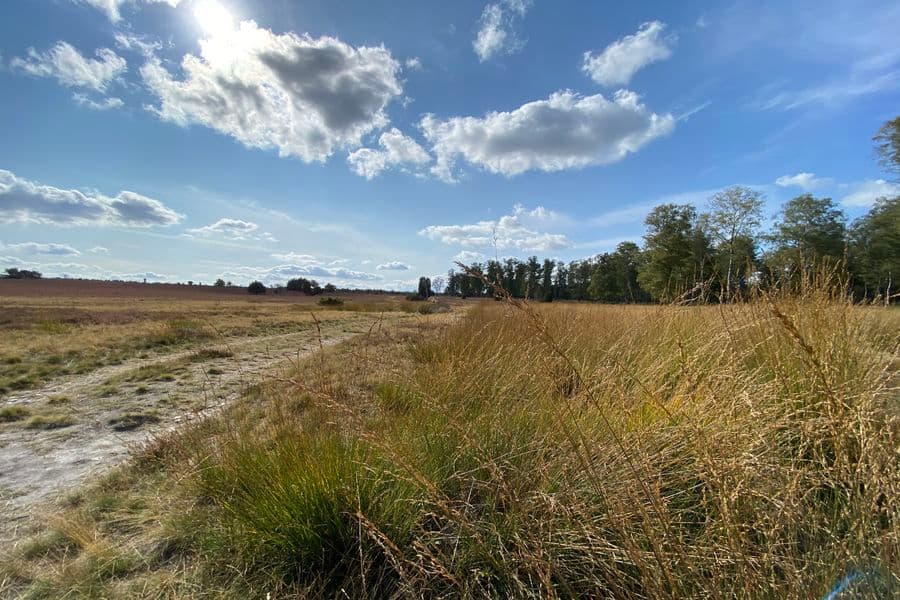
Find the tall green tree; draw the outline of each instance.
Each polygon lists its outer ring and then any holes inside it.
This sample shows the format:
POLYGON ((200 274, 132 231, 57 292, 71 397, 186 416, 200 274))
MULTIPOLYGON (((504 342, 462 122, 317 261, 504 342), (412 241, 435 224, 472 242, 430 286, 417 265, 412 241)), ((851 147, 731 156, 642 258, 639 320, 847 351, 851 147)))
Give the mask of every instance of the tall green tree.
POLYGON ((637 244, 630 242, 624 242, 619 244, 614 252, 600 255, 597 260, 592 274, 589 290, 589 294, 592 299, 607 302, 619 302, 630 303, 648 300, 647 294, 641 288, 637 278, 641 259, 641 251, 637 244))
POLYGON ((843 212, 837 208, 831 198, 816 198, 809 194, 804 194, 793 199, 785 204, 780 220, 775 223, 773 231, 768 238, 775 246, 767 261, 776 273, 793 268, 807 269, 813 265, 822 261, 835 262, 843 257, 846 241, 846 218, 843 212))
POLYGON ((725 287, 724 297, 731 299, 733 290, 733 281, 746 271, 747 247, 747 239, 751 241, 759 226, 762 215, 763 195, 757 191, 743 186, 734 186, 718 192, 708 200, 708 211, 702 215, 703 226, 713 241, 724 268, 725 287), (738 255, 741 249, 743 256, 738 255))
POLYGON ((706 268, 711 254, 708 239, 696 225, 696 209, 690 205, 663 204, 654 208, 644 221, 648 228, 644 237, 645 245, 642 264, 638 277, 639 284, 657 300, 670 301, 696 286, 709 274, 706 268))
POLYGON ((855 284, 866 295, 872 297, 880 294, 888 301, 896 294, 900 277, 900 196, 891 199, 881 198, 866 215, 855 221, 850 229, 849 241, 850 264, 855 284))
POLYGON ((554 298, 553 289, 553 280, 554 262, 549 259, 545 259, 542 266, 541 283, 541 287, 542 299, 545 301, 549 301, 554 298))

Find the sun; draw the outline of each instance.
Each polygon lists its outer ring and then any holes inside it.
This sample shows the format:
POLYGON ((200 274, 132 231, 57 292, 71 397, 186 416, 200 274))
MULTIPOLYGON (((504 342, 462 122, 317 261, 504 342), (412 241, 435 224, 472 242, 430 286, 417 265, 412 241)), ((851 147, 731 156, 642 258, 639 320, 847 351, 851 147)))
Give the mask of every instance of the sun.
POLYGON ((205 32, 213 36, 231 32, 234 28, 234 23, 233 18, 229 11, 221 4, 215 0, 198 0, 195 4, 193 11, 196 19, 205 32))

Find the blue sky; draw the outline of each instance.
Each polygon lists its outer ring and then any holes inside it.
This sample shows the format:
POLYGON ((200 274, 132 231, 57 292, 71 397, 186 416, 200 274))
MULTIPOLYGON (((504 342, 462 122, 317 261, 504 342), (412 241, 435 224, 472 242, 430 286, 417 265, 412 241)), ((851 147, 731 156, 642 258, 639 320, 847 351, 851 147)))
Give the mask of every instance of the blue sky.
POLYGON ((6 0, 0 7, 0 194, 0 260, 4 265, 38 268, 48 275, 210 282, 220 276, 240 284, 257 278, 272 284, 298 275, 355 287, 412 288, 418 276, 444 274, 455 259, 530 255, 572 260, 612 249, 622 239, 640 240, 645 213, 658 202, 692 202, 701 209, 711 193, 733 184, 749 185, 765 192, 770 218, 784 201, 806 191, 838 201, 851 219, 864 213, 877 197, 900 192, 878 169, 870 137, 900 106, 900 5, 895 2, 652 2, 626 3, 507 0, 491 2, 364 2, 209 0, 6 0))

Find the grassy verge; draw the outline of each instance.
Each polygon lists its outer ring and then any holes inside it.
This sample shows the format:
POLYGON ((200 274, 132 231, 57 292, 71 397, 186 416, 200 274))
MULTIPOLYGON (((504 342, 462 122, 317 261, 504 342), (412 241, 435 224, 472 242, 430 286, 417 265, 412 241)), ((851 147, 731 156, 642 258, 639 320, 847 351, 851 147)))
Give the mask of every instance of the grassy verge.
POLYGON ((330 597, 595 597, 638 598, 729 597, 824 597, 846 576, 861 597, 889 597, 900 578, 900 473, 898 469, 898 312, 855 306, 823 293, 809 292, 804 298, 761 300, 747 305, 694 308, 484 304, 460 321, 435 316, 397 328, 373 327, 369 334, 313 357, 284 377, 261 385, 228 412, 160 441, 103 482, 72 499, 61 521, 2 564, 0 589, 38 597, 90 595, 116 597, 283 597, 291 594, 330 597))

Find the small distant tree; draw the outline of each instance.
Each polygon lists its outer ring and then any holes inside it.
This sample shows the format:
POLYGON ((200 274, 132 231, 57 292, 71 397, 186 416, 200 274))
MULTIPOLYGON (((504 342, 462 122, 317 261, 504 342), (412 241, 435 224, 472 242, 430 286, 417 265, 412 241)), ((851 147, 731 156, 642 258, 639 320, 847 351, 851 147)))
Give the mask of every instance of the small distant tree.
POLYGON ((42 274, 38 271, 14 268, 7 268, 5 271, 5 278, 12 279, 42 279, 42 274))
POLYGON ((249 294, 257 295, 266 294, 266 288, 264 284, 259 281, 254 281, 248 285, 247 290, 249 294))
POLYGON ((317 295, 322 293, 322 288, 317 281, 304 278, 296 278, 288 281, 285 288, 290 291, 295 291, 303 293, 307 295, 317 295))
POLYGON ((217 279, 214 284, 215 287, 224 287, 226 286, 226 282, 223 279, 219 278, 221 279, 217 279))
POLYGON ((418 285, 418 296, 422 299, 426 299, 433 295, 430 278, 424 277, 420 277, 418 285))
POLYGON ((336 292, 337 290, 336 286, 330 283, 328 283, 323 286, 322 291, 327 294, 331 294, 336 292))

